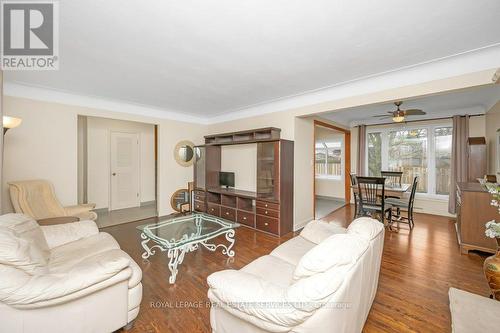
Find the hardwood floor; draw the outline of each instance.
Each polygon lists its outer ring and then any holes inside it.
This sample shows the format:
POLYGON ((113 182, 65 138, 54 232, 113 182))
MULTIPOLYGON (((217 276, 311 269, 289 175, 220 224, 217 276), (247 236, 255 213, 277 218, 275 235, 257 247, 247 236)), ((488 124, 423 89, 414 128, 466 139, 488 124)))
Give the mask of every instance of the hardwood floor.
MULTIPOLYGON (((366 323, 363 332, 451 332, 451 326, 448 299, 448 288, 454 287, 487 296, 489 291, 483 275, 482 266, 484 258, 488 255, 472 253, 465 255, 460 254, 454 230, 453 219, 423 214, 416 214, 416 225, 411 234, 403 224, 399 233, 386 232, 378 292, 366 323)), ((235 247, 236 255, 234 259, 229 259, 219 252, 213 253, 203 248, 191 253, 187 254, 179 270, 176 285, 168 285, 167 253, 156 253, 147 263, 141 259, 142 250, 139 240, 139 231, 134 228, 149 221, 141 221, 102 229, 115 237, 123 249, 131 255, 143 269, 143 279, 144 293, 140 312, 133 329, 126 332, 210 332, 209 312, 206 277, 213 272, 228 268, 239 269, 261 255, 266 254, 293 235, 277 238, 242 227, 237 230, 235 247)), ((352 206, 346 206, 328 215, 325 219, 340 226, 347 226, 352 219, 352 206)))

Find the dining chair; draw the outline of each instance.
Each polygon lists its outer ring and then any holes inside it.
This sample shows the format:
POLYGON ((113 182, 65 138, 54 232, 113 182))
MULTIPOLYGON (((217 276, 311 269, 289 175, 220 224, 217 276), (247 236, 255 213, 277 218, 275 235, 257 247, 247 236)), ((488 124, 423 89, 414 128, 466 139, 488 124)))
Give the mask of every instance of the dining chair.
POLYGON ((380 213, 382 223, 384 224, 385 214, 388 214, 389 224, 392 220, 392 206, 386 205, 385 198, 385 178, 381 177, 356 177, 358 187, 359 205, 359 213, 363 215, 369 215, 367 214, 376 212, 380 213))
MULTIPOLYGON (((385 178, 386 180, 386 184, 390 185, 391 186, 397 186, 401 187, 402 186, 402 182, 403 172, 399 171, 381 171, 381 177, 385 178)), ((386 198, 398 198, 400 197, 388 195, 387 194, 386 198)))
POLYGON ((356 174, 351 172, 350 177, 351 186, 352 190, 354 199, 354 206, 355 204, 354 211, 354 217, 352 218, 356 218, 358 215, 358 201, 359 201, 358 197, 359 197, 357 192, 355 189, 355 188, 357 185, 356 174))
POLYGON ((389 198, 385 201, 397 210, 395 216, 391 212, 391 216, 394 216, 399 228, 399 224, 400 222, 408 224, 411 230, 414 226, 414 218, 413 213, 415 196, 418 183, 418 176, 415 176, 412 185, 410 196, 406 198, 398 198, 400 199, 393 198, 389 198), (407 216, 402 216, 401 209, 407 209, 407 216))
POLYGON ((386 181, 388 184, 402 186, 402 182, 403 172, 399 171, 381 171, 381 177, 386 178, 386 181))

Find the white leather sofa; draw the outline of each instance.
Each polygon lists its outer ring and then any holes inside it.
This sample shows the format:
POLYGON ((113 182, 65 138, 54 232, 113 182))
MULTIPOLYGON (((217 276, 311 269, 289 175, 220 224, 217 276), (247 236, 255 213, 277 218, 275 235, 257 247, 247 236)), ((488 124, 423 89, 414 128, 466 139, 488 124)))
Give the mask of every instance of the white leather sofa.
POLYGON ((110 235, 99 231, 93 221, 85 221, 41 227, 32 219, 22 214, 7 214, 0 217, 0 332, 16 333, 45 332, 58 333, 99 332, 108 333, 130 325, 137 316, 142 296, 142 272, 138 266, 119 246, 115 239, 110 235))
POLYGON ((320 333, 324 332, 347 333, 361 332, 376 294, 383 247, 384 229, 380 222, 370 218, 364 217, 353 221, 347 229, 336 227, 327 223, 315 221, 310 222, 298 236, 280 245, 269 255, 260 257, 240 270, 225 270, 211 274, 208 278, 209 290, 208 295, 213 304, 210 315, 211 326, 214 333, 287 332, 303 332, 320 333))

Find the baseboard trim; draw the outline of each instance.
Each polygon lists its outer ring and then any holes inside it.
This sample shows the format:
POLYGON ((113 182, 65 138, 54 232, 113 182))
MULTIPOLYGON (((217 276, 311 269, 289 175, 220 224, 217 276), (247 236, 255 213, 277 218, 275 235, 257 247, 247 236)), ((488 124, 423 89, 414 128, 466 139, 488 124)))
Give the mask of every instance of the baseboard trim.
POLYGON ((344 202, 345 204, 345 198, 340 198, 328 196, 318 195, 316 195, 315 198, 317 199, 321 199, 333 201, 344 202))
MULTIPOLYGON (((156 204, 156 200, 151 200, 153 201, 148 201, 142 202, 141 201, 140 206, 132 207, 128 207, 130 208, 134 208, 143 207, 151 205, 155 205, 156 204)), ((97 213, 109 212, 112 211, 108 208, 110 207, 106 207, 102 208, 94 209, 93 211, 97 213)), ((125 208, 123 209, 127 209, 129 208, 125 208)))

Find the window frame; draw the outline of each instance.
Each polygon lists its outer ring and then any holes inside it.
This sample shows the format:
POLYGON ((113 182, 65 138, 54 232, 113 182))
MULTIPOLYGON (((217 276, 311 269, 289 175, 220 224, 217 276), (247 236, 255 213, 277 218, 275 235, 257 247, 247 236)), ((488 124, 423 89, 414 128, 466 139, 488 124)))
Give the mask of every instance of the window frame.
MULTIPOLYGON (((328 163, 329 149, 333 149, 327 147, 325 143, 329 143, 340 142, 340 150, 341 154, 340 155, 341 159, 340 168, 341 172, 340 175, 319 174, 315 172, 315 178, 317 179, 342 180, 344 179, 345 151, 344 144, 344 140, 343 138, 338 141, 315 141, 315 149, 314 162, 316 166, 316 155, 318 149, 324 150, 325 156, 325 160, 324 162, 325 166, 325 170, 328 170, 328 163), (321 143, 324 146, 321 148, 316 148, 316 144, 321 143)), ((315 171, 316 167, 314 165, 315 171)))
POLYGON ((399 125, 369 126, 366 131, 365 154, 365 174, 368 174, 369 170, 368 149, 368 133, 381 133, 381 162, 382 170, 386 170, 388 166, 389 152, 389 132, 405 130, 426 129, 427 131, 427 148, 426 152, 427 156, 427 167, 429 171, 427 178, 427 193, 416 193, 416 196, 424 198, 447 200, 449 199, 449 195, 443 194, 436 194, 436 173, 430 171, 435 169, 436 164, 435 147, 435 129, 445 127, 453 127, 451 120, 446 120, 425 124, 427 123, 419 123, 399 125))

